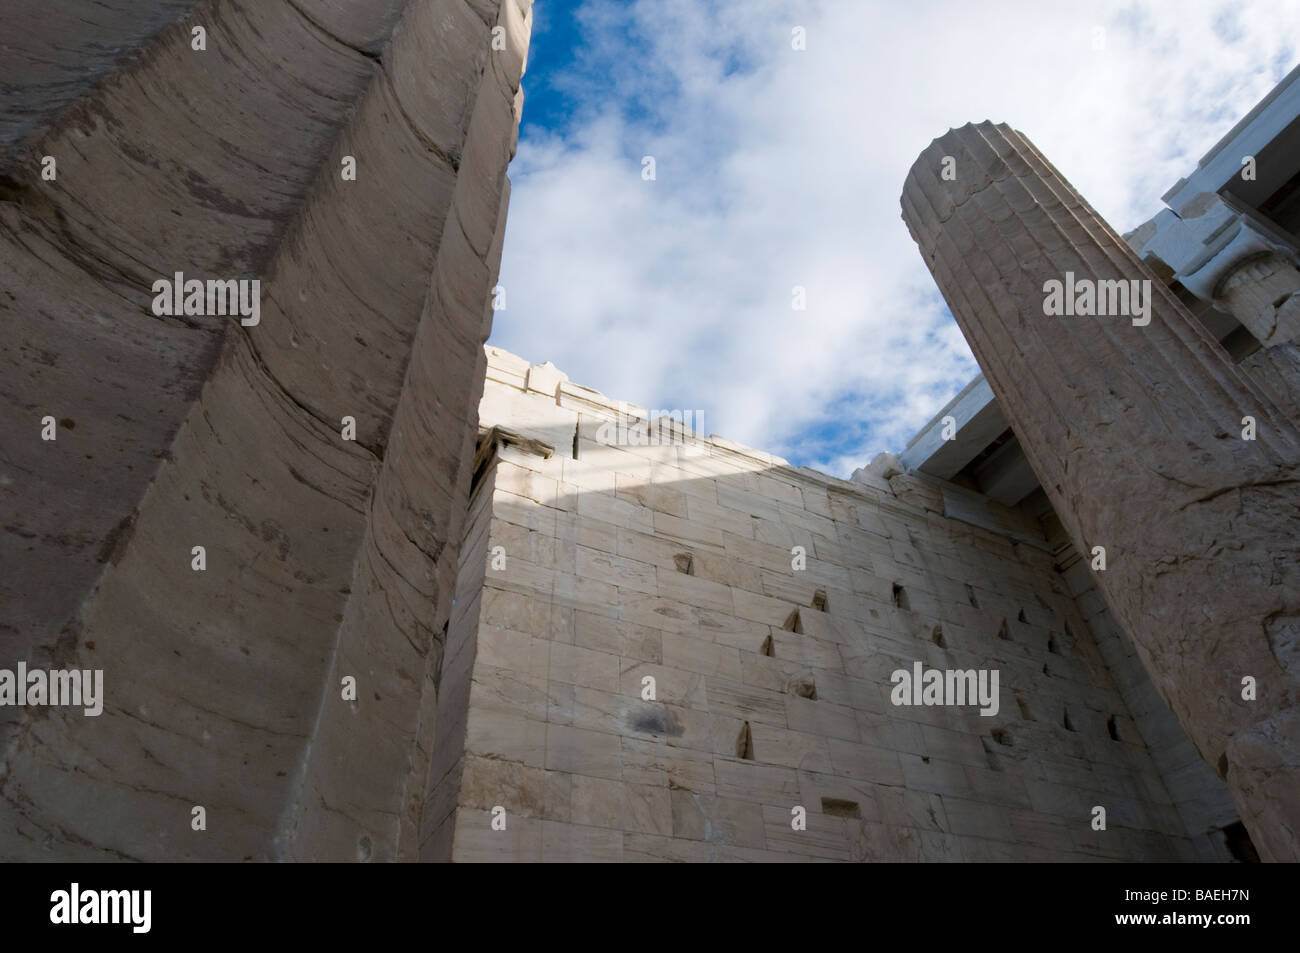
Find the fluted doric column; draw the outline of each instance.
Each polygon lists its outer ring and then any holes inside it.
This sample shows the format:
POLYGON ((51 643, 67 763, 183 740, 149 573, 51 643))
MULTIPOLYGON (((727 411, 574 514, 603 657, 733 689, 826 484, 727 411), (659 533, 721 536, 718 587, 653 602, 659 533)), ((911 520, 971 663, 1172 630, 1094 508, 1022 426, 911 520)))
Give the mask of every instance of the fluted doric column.
POLYGON ((901 200, 904 219, 1075 546, 1096 564, 1094 547, 1104 548, 1105 568, 1094 575, 1159 689, 1202 755, 1226 781, 1263 858, 1300 860, 1300 501, 1300 433, 1101 218, 1025 138, 1007 126, 984 122, 948 132, 923 152, 909 173, 901 200), (1060 282, 1064 298, 1092 283, 1094 306, 1057 308, 1051 282, 1060 282), (1098 286, 1099 281, 1139 282, 1125 309, 1117 285, 1098 286), (1245 439, 1242 417, 1254 417, 1255 439, 1245 439), (1122 314, 1093 314, 1099 301, 1122 314))

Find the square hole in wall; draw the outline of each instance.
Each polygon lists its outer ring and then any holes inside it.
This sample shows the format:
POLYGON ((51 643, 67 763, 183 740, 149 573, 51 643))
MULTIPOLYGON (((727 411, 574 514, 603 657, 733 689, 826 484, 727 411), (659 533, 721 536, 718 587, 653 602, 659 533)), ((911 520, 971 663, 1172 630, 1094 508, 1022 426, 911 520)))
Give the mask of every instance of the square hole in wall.
POLYGON ((1252 863, 1261 863, 1260 857, 1245 827, 1241 822, 1237 821, 1221 829, 1222 834, 1229 852, 1235 862, 1252 863))
POLYGON ((812 678, 795 680, 788 683, 787 689, 788 693, 812 700, 816 700, 817 696, 815 683, 812 678))
POLYGON ((1004 770, 1001 764, 994 747, 988 738, 981 737, 980 741, 986 757, 986 765, 990 770, 1000 772, 1004 770))
POLYGON ((1034 720, 1026 703, 1023 697, 1017 695, 1016 700, 1022 719, 1027 720, 1034 720))
POLYGON ((849 800, 823 797, 821 798, 822 814, 833 816, 851 818, 861 818, 860 806, 858 802, 849 800))
POLYGON ((743 724, 737 740, 736 752, 737 758, 748 760, 754 760, 754 754, 750 724, 747 720, 743 724))

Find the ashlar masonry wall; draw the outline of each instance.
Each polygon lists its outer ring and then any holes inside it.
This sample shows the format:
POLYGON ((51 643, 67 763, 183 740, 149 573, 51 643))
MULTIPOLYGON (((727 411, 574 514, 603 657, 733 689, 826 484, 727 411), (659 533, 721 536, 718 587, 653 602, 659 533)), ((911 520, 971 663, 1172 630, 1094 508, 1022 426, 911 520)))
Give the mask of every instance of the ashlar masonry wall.
POLYGON ((424 860, 1188 860, 1197 857, 1192 840, 1046 547, 944 517, 937 493, 914 481, 846 483, 713 436, 651 446, 610 446, 597 438, 619 405, 543 366, 488 347, 488 378, 480 412, 483 446, 440 684, 438 724, 422 830, 424 860), (894 706, 890 674, 920 661, 929 669, 998 669, 1000 710, 990 718, 971 707, 894 706), (806 569, 792 569, 794 547, 806 551, 806 569), (1094 829, 1094 807, 1106 808, 1106 829, 1094 829), (806 829, 796 830, 796 807, 806 810, 806 829))

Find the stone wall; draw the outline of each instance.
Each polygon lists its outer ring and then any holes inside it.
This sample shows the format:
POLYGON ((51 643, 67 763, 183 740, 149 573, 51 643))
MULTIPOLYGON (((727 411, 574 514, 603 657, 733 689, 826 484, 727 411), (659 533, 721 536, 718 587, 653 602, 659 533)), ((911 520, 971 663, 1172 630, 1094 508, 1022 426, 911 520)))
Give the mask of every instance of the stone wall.
POLYGON ((715 437, 649 446, 610 446, 599 438, 619 406, 554 371, 489 347, 488 379, 479 426, 511 432, 482 478, 457 601, 474 601, 454 622, 441 697, 463 699, 463 728, 430 781, 439 805, 428 832, 426 857, 462 860, 1189 860, 1198 852, 1045 542, 1021 541, 944 516, 939 490, 907 475, 850 484, 715 437), (893 706, 890 673, 920 660, 928 667, 1000 670, 1000 711, 986 718, 974 708, 893 706), (1093 806, 1106 807, 1107 829, 1092 829, 1093 806), (807 830, 791 829, 796 805, 807 811, 807 830), (806 570, 791 569, 795 546, 807 550, 806 570), (492 829, 494 807, 505 808, 505 831, 492 829), (642 700, 645 677, 654 678, 656 700, 642 700))

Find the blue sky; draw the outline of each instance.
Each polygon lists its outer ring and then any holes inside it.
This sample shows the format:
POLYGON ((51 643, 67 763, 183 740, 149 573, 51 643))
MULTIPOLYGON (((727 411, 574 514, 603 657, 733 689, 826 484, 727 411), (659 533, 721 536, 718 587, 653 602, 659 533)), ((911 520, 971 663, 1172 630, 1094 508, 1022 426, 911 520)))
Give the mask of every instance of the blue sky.
POLYGON ((931 139, 966 121, 1007 121, 1027 135, 1116 228, 1130 230, 1160 209, 1159 197, 1296 63, 1300 0, 1126 0, 965 2, 842 0, 537 0, 501 277, 508 306, 496 314, 491 342, 536 363, 550 360, 577 382, 644 407, 704 411, 705 429, 843 478, 883 450, 896 450, 978 371, 899 217, 898 197, 910 164, 931 139), (806 289, 807 310, 791 309, 795 286, 806 289), (655 158, 656 178, 642 179, 642 156, 655 158), (793 49, 794 28, 802 28, 806 49, 793 49))

